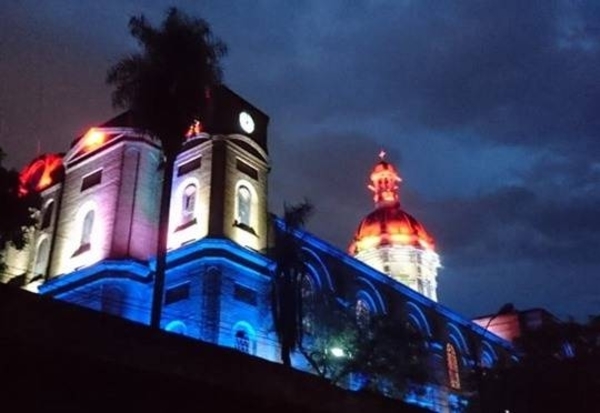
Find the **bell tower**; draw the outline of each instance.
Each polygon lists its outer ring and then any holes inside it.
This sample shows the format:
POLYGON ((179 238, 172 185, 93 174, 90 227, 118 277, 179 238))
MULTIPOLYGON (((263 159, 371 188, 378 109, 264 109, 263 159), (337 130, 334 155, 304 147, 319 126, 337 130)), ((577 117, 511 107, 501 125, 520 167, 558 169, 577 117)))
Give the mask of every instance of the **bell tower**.
POLYGON ((266 249, 268 211, 267 198, 267 181, 270 164, 267 148, 267 128, 269 119, 265 114, 225 86, 221 86, 208 93, 208 119, 197 121, 190 129, 187 140, 175 164, 168 246, 173 249, 204 237, 227 238, 243 246, 259 251, 266 249))

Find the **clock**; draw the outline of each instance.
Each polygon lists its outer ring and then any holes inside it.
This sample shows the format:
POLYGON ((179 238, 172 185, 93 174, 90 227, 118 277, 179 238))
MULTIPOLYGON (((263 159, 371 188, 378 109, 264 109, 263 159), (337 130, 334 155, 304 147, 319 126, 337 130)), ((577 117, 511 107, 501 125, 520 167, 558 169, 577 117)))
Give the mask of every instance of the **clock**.
POLYGON ((250 134, 255 131, 255 123, 253 118, 252 117, 248 112, 242 111, 239 115, 239 123, 242 130, 247 133, 250 134))

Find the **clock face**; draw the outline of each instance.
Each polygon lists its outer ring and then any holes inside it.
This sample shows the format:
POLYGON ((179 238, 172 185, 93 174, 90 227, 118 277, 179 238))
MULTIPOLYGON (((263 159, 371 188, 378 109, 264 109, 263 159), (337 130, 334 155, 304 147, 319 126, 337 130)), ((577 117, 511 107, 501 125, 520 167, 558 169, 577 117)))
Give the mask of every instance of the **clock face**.
POLYGON ((242 111, 239 115, 239 122, 240 126, 245 133, 251 134, 255 129, 255 125, 254 120, 250 114, 244 111, 242 111))

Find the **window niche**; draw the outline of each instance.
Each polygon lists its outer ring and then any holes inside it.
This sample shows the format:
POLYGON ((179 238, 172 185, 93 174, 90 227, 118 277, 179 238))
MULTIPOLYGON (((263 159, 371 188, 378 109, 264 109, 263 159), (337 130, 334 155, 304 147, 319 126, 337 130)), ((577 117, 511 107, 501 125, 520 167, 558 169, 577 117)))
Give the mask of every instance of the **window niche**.
POLYGON ((178 231, 187 228, 197 222, 197 205, 198 189, 196 184, 191 183, 186 186, 182 192, 180 201, 181 203, 181 209, 180 224, 175 231, 178 231))
POLYGON ((235 349, 244 353, 251 354, 251 347, 250 338, 247 332, 243 330, 237 330, 235 334, 235 340, 234 345, 235 349))
POLYGON ((256 181, 260 180, 259 179, 259 175, 257 170, 251 166, 239 159, 237 159, 236 162, 236 169, 256 181))
POLYGON ((33 272, 34 277, 40 276, 44 276, 46 272, 46 269, 49 252, 49 242, 48 238, 44 238, 39 244, 37 250, 33 272))
POLYGON ((371 316, 371 308, 367 301, 363 298, 358 298, 356 302, 355 309, 355 314, 357 325, 362 328, 367 328, 370 322, 371 316))
POLYGON ((254 290, 236 283, 234 286, 234 298, 238 301, 254 306, 256 306, 258 301, 257 292, 254 290))
POLYGON ((309 275, 305 273, 302 277, 300 286, 301 300, 302 300, 301 305, 302 310, 301 319, 303 332, 307 334, 313 334, 315 326, 316 296, 316 292, 313 281, 309 275))
POLYGON ((447 342, 446 347, 446 358, 448 377, 449 385, 452 389, 459 390, 461 389, 460 374, 458 360, 456 351, 453 345, 447 342))
POLYGON ((101 183, 102 177, 102 170, 99 170, 94 172, 83 177, 80 191, 82 192, 88 189, 101 183))
POLYGON ((43 211, 42 218, 40 224, 40 230, 42 230, 46 229, 50 227, 52 223, 53 214, 54 210, 54 201, 50 201, 44 209, 43 211))
POLYGON ((164 303, 166 305, 172 304, 176 302, 188 299, 190 295, 190 289, 191 285, 189 281, 175 286, 170 287, 169 286, 165 292, 164 303))
POLYGON ((73 255, 74 256, 81 254, 90 250, 91 249, 92 235, 94 227, 95 213, 93 209, 90 209, 85 215, 81 223, 80 236, 79 246, 73 255))
POLYGON ((252 225, 255 212, 253 209, 253 191, 245 184, 243 184, 238 186, 236 193, 236 218, 234 224, 237 227, 256 235, 256 233, 252 225))
POLYGON ((189 173, 195 170, 196 170, 200 169, 201 165, 201 157, 198 157, 183 163, 177 168, 177 175, 178 177, 189 173))

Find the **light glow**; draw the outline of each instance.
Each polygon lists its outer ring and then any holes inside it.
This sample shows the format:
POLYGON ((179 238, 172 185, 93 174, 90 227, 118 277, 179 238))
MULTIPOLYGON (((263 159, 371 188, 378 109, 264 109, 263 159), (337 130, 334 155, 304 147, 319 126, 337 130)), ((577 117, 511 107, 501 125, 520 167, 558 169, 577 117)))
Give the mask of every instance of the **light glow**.
POLYGON ((332 347, 330 351, 333 356, 337 358, 340 358, 345 357, 345 353, 343 349, 338 347, 332 347))
POLYGON ((88 153, 102 146, 106 141, 107 137, 105 133, 95 128, 91 128, 83 137, 83 152, 88 153))
POLYGON ((189 128, 186 134, 186 138, 190 139, 195 137, 199 135, 203 130, 203 126, 201 122, 200 121, 196 119, 189 128))

